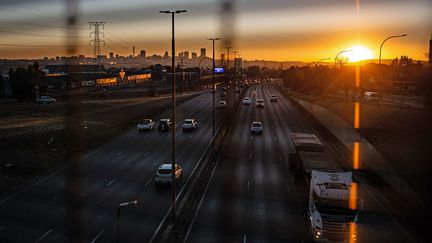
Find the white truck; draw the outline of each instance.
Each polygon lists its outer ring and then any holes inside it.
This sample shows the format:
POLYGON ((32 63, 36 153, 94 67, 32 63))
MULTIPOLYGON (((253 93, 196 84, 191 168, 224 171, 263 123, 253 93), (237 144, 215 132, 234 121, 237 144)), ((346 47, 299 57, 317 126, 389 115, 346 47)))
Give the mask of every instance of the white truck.
POLYGON ((305 133, 292 133, 290 136, 296 150, 294 154, 290 155, 289 162, 290 168, 294 170, 296 177, 306 182, 307 189, 303 187, 305 201, 308 201, 305 211, 305 215, 311 236, 315 242, 352 242, 356 240, 356 233, 354 229, 358 214, 357 208, 350 208, 350 200, 356 200, 355 195, 352 190, 352 171, 345 171, 340 167, 332 155, 325 150, 325 146, 316 135, 305 133))

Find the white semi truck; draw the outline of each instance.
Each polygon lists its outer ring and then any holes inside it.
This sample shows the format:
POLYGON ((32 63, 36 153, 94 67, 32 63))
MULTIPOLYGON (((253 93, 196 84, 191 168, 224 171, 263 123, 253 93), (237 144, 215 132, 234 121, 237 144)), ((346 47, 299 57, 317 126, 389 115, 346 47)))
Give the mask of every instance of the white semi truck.
POLYGON ((356 201, 355 194, 352 190, 352 172, 340 168, 331 154, 325 150, 325 147, 315 134, 297 133, 289 134, 297 152, 290 157, 290 168, 294 170, 297 178, 301 175, 301 180, 307 182, 308 189, 303 188, 308 194, 304 193, 306 201, 308 201, 305 214, 311 236, 315 242, 354 242, 356 239, 356 225, 358 212, 352 200, 356 201))

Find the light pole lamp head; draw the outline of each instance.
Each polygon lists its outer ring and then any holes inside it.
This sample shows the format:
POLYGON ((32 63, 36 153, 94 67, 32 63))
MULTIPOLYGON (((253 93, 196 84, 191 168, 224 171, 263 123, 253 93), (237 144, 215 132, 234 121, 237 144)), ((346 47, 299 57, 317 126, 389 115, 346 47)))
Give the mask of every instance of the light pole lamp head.
POLYGON ((163 10, 165 11, 158 11, 161 13, 171 13, 171 11, 163 10))
POLYGON ((183 13, 187 12, 187 10, 176 10, 175 13, 183 13))

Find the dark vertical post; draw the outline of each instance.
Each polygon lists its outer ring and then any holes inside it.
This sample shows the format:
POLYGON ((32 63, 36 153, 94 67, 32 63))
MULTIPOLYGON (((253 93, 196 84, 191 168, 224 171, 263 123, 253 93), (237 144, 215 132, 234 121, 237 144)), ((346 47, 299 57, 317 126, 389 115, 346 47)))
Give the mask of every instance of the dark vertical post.
POLYGON ((175 143, 176 121, 176 93, 175 70, 175 39, 174 35, 175 31, 174 22, 174 18, 175 12, 172 12, 172 67, 172 72, 173 76, 172 81, 172 132, 172 169, 171 173, 172 195, 171 201, 172 199, 172 219, 175 220, 176 218, 176 192, 175 163, 176 165, 175 158, 176 160, 175 155, 176 148, 175 143))
POLYGON ((212 135, 214 138, 215 134, 215 91, 216 93, 215 84, 215 39, 212 39, 213 48, 212 63, 212 78, 213 90, 213 94, 212 115, 212 135))

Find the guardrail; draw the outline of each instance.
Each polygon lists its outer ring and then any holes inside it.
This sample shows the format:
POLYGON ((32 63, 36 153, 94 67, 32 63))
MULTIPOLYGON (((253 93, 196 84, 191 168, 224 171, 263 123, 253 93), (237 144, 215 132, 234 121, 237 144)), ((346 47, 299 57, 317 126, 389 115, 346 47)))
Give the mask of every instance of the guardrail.
MULTIPOLYGON (((191 218, 200 196, 209 178, 204 176, 212 171, 214 164, 209 162, 214 161, 219 149, 222 145, 226 135, 231 128, 233 123, 233 119, 229 119, 229 114, 235 114, 239 106, 238 100, 237 98, 225 112, 225 118, 222 123, 217 129, 214 136, 195 166, 193 170, 180 191, 177 195, 176 200, 177 204, 176 221, 171 220, 172 209, 171 205, 149 241, 150 243, 159 242, 167 242, 170 237, 174 234, 176 238, 181 238, 183 234, 182 233, 187 231, 191 218)), ((246 88, 237 96, 242 97, 246 88)))

